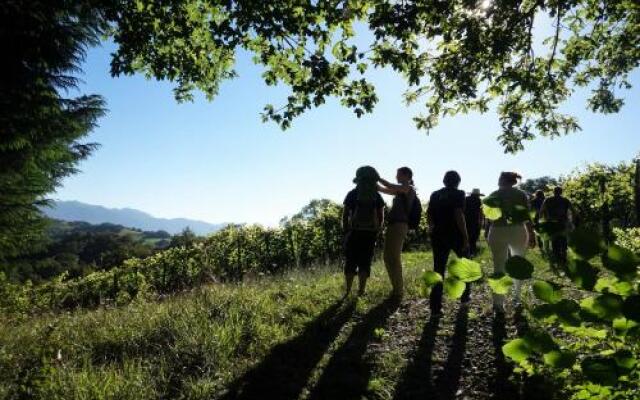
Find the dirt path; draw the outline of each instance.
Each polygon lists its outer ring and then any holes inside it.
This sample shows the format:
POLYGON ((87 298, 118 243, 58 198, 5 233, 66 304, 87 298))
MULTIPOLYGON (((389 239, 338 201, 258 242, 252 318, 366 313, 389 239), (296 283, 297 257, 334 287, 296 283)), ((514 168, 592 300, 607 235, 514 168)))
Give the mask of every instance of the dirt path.
POLYGON ((551 399, 544 385, 533 383, 512 372, 512 364, 505 360, 501 348, 505 341, 526 329, 524 319, 509 306, 504 317, 493 314, 491 294, 485 285, 474 286, 472 302, 465 306, 453 301, 446 301, 441 316, 431 316, 427 300, 413 297, 398 303, 388 300, 371 301, 368 307, 357 307, 354 301, 340 302, 317 318, 303 333, 290 341, 277 346, 262 362, 237 380, 222 398, 227 399, 268 399, 291 400, 298 399, 321 400, 358 399, 401 400, 423 399, 444 400, 454 399, 473 400, 497 399, 520 400, 551 399))

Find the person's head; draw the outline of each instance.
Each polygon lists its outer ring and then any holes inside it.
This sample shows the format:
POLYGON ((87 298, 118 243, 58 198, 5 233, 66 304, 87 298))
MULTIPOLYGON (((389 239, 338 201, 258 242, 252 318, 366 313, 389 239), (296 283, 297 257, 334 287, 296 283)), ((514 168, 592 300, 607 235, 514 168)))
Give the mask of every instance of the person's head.
POLYGON ((502 172, 500 175, 498 183, 499 187, 511 187, 515 186, 522 177, 517 173, 515 172, 502 172))
POLYGON ((544 191, 542 190, 537 190, 535 193, 535 197, 538 199, 544 199, 545 197, 544 191))
POLYGON ((376 184, 379 178, 380 178, 378 172, 373 167, 369 166, 363 166, 358 168, 356 172, 356 176, 353 180, 354 183, 359 184, 376 184))
POLYGON ((562 195, 563 191, 562 187, 558 186, 555 186, 553 190, 554 196, 558 197, 562 195))
POLYGON ((446 172, 443 179, 443 183, 446 188, 457 188, 461 182, 461 178, 457 171, 452 170, 446 172))
POLYGON ((406 167, 402 167, 397 170, 396 179, 398 183, 404 184, 408 184, 413 185, 413 174, 412 170, 408 167, 404 166, 406 167))
POLYGON ((372 201, 376 198, 377 192, 377 182, 380 178, 378 172, 372 166, 362 166, 356 170, 356 176, 353 181, 356 184, 358 200, 372 201))

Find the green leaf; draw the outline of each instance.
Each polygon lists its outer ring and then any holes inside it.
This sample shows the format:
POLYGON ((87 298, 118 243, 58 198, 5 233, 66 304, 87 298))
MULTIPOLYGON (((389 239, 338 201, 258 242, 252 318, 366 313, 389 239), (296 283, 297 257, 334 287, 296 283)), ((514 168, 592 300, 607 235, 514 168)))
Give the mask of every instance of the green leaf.
POLYGON ((447 296, 451 298, 456 299, 460 298, 463 294, 466 287, 465 282, 461 281, 454 277, 447 277, 444 281, 444 290, 447 296))
POLYGON ((547 332, 540 330, 530 330, 525 334, 523 338, 526 342, 528 346, 532 351, 540 354, 544 354, 557 349, 558 345, 554 341, 552 337, 547 332))
POLYGON ((518 338, 510 341, 503 345, 502 350, 504 355, 509 358, 518 363, 522 362, 532 355, 532 350, 524 339, 518 338))
POLYGON ((613 320, 612 326, 616 334, 622 336, 626 335, 630 329, 637 327, 639 323, 632 320, 622 317, 621 318, 617 318, 613 320))
POLYGON ((501 198, 497 196, 493 195, 492 195, 485 197, 482 202, 484 207, 485 206, 492 208, 501 209, 502 203, 501 198))
POLYGON ((442 276, 438 273, 434 271, 425 271, 422 276, 422 283, 428 287, 432 287, 443 281, 443 280, 442 276))
POLYGON ((488 283, 490 287, 494 293, 504 295, 508 294, 513 284, 513 279, 507 275, 503 274, 499 274, 488 278, 488 283))
POLYGON ((588 260, 601 253, 606 249, 603 239, 597 231, 590 230, 583 228, 577 228, 569 235, 569 245, 575 253, 583 259, 588 260))
POLYGON ((534 293, 537 298, 547 303, 555 303, 559 302, 562 298, 562 294, 558 287, 554 284, 546 281, 538 280, 534 282, 532 289, 534 293))
POLYGON ((616 384, 618 379, 617 368, 617 364, 614 359, 605 357, 596 356, 587 358, 581 362, 581 367, 585 376, 592 382, 606 386, 612 386, 616 384))
POLYGON ((507 274, 513 278, 522 280, 531 278, 534 268, 533 264, 523 257, 519 256, 513 256, 508 259, 505 267, 507 274))
POLYGON ((502 212, 500 208, 495 207, 491 207, 485 204, 484 206, 483 204, 483 211, 485 218, 491 221, 499 220, 502 216, 502 212))
POLYGON ((623 303, 622 310, 622 314, 628 319, 640 323, 640 295, 632 295, 625 299, 623 303))
POLYGON ((544 354, 543 356, 545 364, 557 369, 568 369, 572 367, 576 361, 576 357, 574 353, 569 351, 559 350, 553 350, 549 352, 544 354))
POLYGON ((634 253, 627 249, 617 245, 610 245, 606 254, 603 258, 603 266, 608 269, 614 272, 618 277, 629 278, 637 273, 637 267, 640 261, 634 253))
POLYGON ((596 297, 588 297, 582 300, 580 304, 581 308, 595 317, 611 321, 620 316, 621 316, 623 303, 621 296, 609 293, 605 293, 596 297))
POLYGON ((613 356, 617 366, 625 372, 632 370, 637 364, 637 360, 634 356, 632 352, 628 350, 618 350, 613 356))
POLYGON ((576 301, 569 299, 564 299, 559 302, 552 305, 553 309, 559 320, 562 324, 570 326, 580 326, 581 320, 579 316, 580 306, 576 301))
POLYGON ((458 258, 450 262, 448 266, 448 271, 450 275, 466 283, 476 281, 482 278, 482 271, 479 263, 473 261, 466 258, 458 258))
POLYGON ((598 270, 589 263, 589 262, 582 259, 571 259, 567 265, 567 276, 579 287, 589 291, 593 290, 597 280, 598 270))
POLYGON ((541 304, 543 305, 536 306, 532 309, 531 314, 534 318, 539 319, 544 319, 557 316, 556 315, 556 307, 553 306, 555 305, 547 304, 541 304))

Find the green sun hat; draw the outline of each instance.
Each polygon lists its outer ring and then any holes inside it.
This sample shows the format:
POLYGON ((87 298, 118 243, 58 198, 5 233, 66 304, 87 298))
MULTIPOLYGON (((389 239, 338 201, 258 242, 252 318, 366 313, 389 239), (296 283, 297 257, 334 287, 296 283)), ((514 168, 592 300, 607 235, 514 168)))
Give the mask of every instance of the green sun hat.
POLYGON ((353 180, 354 183, 365 182, 377 182, 380 177, 376 169, 370 166, 363 166, 358 168, 356 172, 356 176, 353 180))

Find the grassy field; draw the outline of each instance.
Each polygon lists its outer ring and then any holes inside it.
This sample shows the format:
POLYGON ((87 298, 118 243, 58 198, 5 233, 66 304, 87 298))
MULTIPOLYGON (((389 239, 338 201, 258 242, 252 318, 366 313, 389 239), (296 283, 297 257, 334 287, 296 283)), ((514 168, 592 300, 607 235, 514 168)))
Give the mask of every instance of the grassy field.
MULTIPOLYGON (((489 290, 482 284, 474 287, 472 304, 467 308, 448 300, 441 318, 429 316, 427 301, 419 296, 419 279, 422 269, 432 269, 430 253, 417 252, 404 254, 407 295, 399 305, 387 299, 390 288, 383 264, 376 262, 366 297, 341 300, 343 280, 339 267, 324 267, 246 282, 240 285, 213 285, 161 300, 139 299, 125 307, 78 311, 42 316, 20 323, 5 320, 0 327, 0 398, 77 399, 259 399, 361 399, 463 398, 473 399, 522 397, 523 383, 502 356, 500 347, 506 338, 514 335, 519 323, 509 308, 506 320, 496 320, 492 314, 489 290)), ((479 258, 488 271, 490 264, 486 252, 479 258)), ((535 251, 531 259, 542 267, 542 262, 535 251)))

